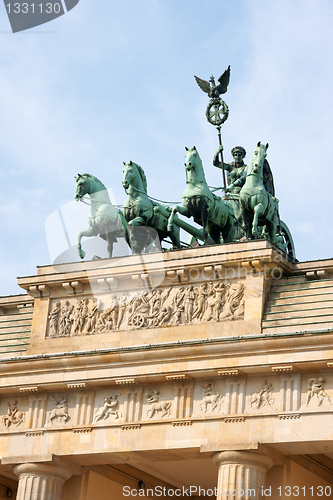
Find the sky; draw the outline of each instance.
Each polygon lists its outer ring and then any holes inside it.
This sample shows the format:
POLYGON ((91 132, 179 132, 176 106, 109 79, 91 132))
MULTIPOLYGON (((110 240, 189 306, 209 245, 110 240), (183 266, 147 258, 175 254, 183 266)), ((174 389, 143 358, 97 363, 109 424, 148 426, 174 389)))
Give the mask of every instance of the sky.
POLYGON ((0 215, 1 219, 0 256, 1 296, 23 293, 16 283, 16 277, 34 275, 38 266, 50 264, 54 259, 58 228, 52 226, 55 212, 64 206, 65 224, 71 225, 70 238, 74 246, 76 232, 87 227, 85 220, 89 207, 74 203, 75 175, 86 172, 98 177, 112 192, 113 202, 123 204, 126 196, 122 186, 123 162, 134 161, 143 167, 147 177, 149 195, 167 201, 180 201, 185 187, 184 148, 195 145, 201 156, 209 185, 221 186, 221 171, 213 167, 212 160, 218 144, 216 129, 207 122, 205 115, 208 97, 196 84, 194 75, 207 80, 213 74, 217 79, 230 64, 231 68, 230 86, 224 97, 231 113, 222 128, 225 161, 232 161, 230 151, 236 144, 246 148, 248 162, 258 140, 270 144, 267 158, 273 172, 281 219, 287 224, 293 236, 299 261, 332 258, 333 227, 330 220, 333 208, 331 150, 333 127, 333 69, 332 64, 333 30, 333 3, 329 0, 279 0, 275 2, 260 0, 114 0, 81 0, 74 9, 50 23, 19 33, 12 34, 4 5, 0 3, 0 183, 0 215))

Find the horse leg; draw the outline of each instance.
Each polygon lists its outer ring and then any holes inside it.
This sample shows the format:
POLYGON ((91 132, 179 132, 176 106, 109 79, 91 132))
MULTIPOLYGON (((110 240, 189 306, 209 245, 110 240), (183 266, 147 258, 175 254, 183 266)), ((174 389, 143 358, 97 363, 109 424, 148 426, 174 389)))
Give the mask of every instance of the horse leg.
POLYGON ((164 407, 163 410, 164 408, 164 412, 162 416, 162 417, 165 416, 170 416, 171 403, 167 402, 169 403, 165 403, 164 407))
POLYGON ((234 241, 235 226, 234 225, 234 217, 230 214, 229 214, 225 225, 222 229, 223 242, 225 243, 229 243, 234 241))
POLYGON ((248 240, 252 239, 251 227, 252 223, 251 218, 248 214, 250 213, 246 210, 245 200, 241 199, 241 215, 244 225, 244 227, 243 228, 245 233, 248 240))
POLYGON ((205 244, 210 244, 212 240, 210 237, 209 233, 208 222, 208 208, 207 203, 204 203, 201 209, 201 217, 203 228, 204 245, 205 244))
POLYGON ((77 245, 78 253, 81 259, 82 259, 85 257, 85 253, 82 249, 81 243, 82 237, 89 237, 96 236, 98 235, 98 231, 94 228, 93 227, 89 227, 89 228, 85 230, 78 233, 77 238, 77 245))
POLYGON ((176 205, 178 206, 173 207, 171 214, 168 219, 167 230, 168 232, 172 232, 173 227, 173 223, 174 217, 175 216, 177 212, 189 218, 191 215, 190 211, 185 207, 176 205))
POLYGON ((170 233, 168 232, 169 235, 173 245, 172 249, 178 249, 181 247, 180 242, 180 228, 174 224, 173 223, 172 229, 170 233))
POLYGON ((130 246, 133 254, 138 254, 142 252, 143 248, 140 244, 137 238, 137 235, 135 235, 135 227, 144 225, 144 221, 142 217, 137 217, 133 219, 128 223, 129 238, 130 246))
POLYGON ((277 227, 279 223, 279 221, 277 216, 276 213, 274 217, 273 215, 273 220, 269 222, 268 226, 269 234, 270 241, 274 244, 277 244, 277 237, 276 239, 277 231, 277 227))
POLYGON ((258 238, 260 235, 258 229, 259 216, 264 214, 265 210, 263 205, 261 202, 254 207, 254 216, 252 226, 252 234, 254 238, 258 238))
POLYGON ((107 244, 108 242, 107 249, 109 257, 110 258, 112 257, 113 247, 113 246, 115 239, 112 234, 113 233, 107 233, 106 236, 107 244))
POLYGON ((214 241, 215 244, 219 244, 220 242, 220 231, 221 233, 220 227, 214 224, 209 224, 208 226, 208 230, 210 238, 214 241))

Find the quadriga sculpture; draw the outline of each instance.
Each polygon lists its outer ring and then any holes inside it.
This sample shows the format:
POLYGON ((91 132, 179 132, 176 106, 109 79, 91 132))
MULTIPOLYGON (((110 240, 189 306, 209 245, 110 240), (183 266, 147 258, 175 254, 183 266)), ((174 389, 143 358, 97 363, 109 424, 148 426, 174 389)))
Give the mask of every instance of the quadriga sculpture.
POLYGON ((79 255, 83 260, 85 253, 81 246, 82 237, 87 237, 98 236, 107 241, 107 246, 109 257, 112 257, 113 244, 117 241, 117 237, 125 237, 128 244, 127 223, 121 211, 111 203, 107 189, 101 181, 92 175, 88 174, 79 174, 76 178, 76 185, 75 200, 80 201, 87 193, 90 197, 91 205, 91 209, 88 215, 89 228, 78 233, 77 240, 77 246, 79 255))
POLYGON ((173 218, 177 212, 187 217, 193 217, 194 221, 203 226, 203 234, 205 242, 220 243, 220 235, 222 234, 224 243, 232 242, 234 237, 234 213, 231 204, 212 193, 207 184, 201 159, 195 146, 190 149, 186 148, 185 158, 186 180, 187 187, 183 193, 182 198, 183 206, 177 206, 173 208, 169 221, 170 226, 173 222, 173 218))
POLYGON ((278 210, 278 200, 266 191, 263 182, 263 171, 264 161, 267 155, 268 144, 264 145, 259 141, 252 155, 251 160, 247 168, 246 178, 245 183, 240 192, 240 200, 242 217, 247 239, 253 239, 262 237, 262 231, 258 229, 258 226, 266 226, 268 231, 268 239, 273 243, 278 245, 277 233, 280 222, 278 210))

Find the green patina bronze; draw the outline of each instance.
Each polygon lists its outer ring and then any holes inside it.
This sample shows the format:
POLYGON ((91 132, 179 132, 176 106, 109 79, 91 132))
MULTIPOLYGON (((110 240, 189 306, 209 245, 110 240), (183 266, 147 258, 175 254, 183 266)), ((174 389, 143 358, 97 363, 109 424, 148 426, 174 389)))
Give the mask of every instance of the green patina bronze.
MULTIPOLYGON (((239 194, 242 187, 245 183, 246 173, 246 164, 244 163, 244 159, 246 155, 246 152, 244 148, 240 146, 237 146, 232 149, 231 153, 234 159, 234 161, 230 163, 224 163, 224 168, 227 172, 228 187, 225 188, 225 192, 229 192, 233 194, 239 194)), ((223 150, 223 146, 219 146, 214 156, 213 161, 213 165, 218 168, 222 169, 222 165, 218 158, 223 150)))
MULTIPOLYGON (((235 217, 235 239, 238 240, 245 236, 239 198, 240 191, 245 182, 246 176, 246 170, 247 166, 244 162, 246 152, 244 148, 240 146, 235 146, 231 152, 235 162, 224 163, 224 169, 227 173, 228 187, 224 188, 225 193, 230 193, 228 197, 227 197, 233 208, 235 217)), ((215 154, 213 160, 213 165, 218 168, 222 169, 222 165, 219 158, 223 149, 223 145, 220 145, 215 154)))
POLYGON ((187 186, 182 196, 182 200, 183 206, 177 206, 173 208, 168 224, 170 227, 174 220, 174 216, 178 212, 182 215, 188 217, 192 216, 197 223, 203 226, 203 235, 206 243, 220 243, 220 236, 222 232, 223 242, 232 242, 234 238, 234 215, 233 210, 229 202, 224 200, 212 193, 207 184, 201 159, 197 150, 195 147, 189 149, 186 148, 185 158, 186 182, 187 186))
POLYGON ((122 184, 127 194, 127 198, 123 207, 125 218, 129 225, 130 229, 129 236, 131 249, 134 254, 141 253, 143 249, 143 242, 147 233, 147 229, 140 230, 140 228, 152 228, 156 230, 160 241, 168 237, 171 239, 173 248, 180 248, 180 228, 175 224, 168 226, 168 218, 164 214, 166 210, 169 215, 172 210, 165 206, 163 207, 158 204, 153 202, 148 196, 147 191, 147 181, 143 168, 132 161, 124 164, 123 174, 124 173, 122 184))
POLYGON ((209 95, 210 99, 206 111, 206 117, 209 123, 217 127, 219 143, 221 148, 220 151, 223 183, 223 187, 226 188, 226 182, 223 157, 223 152, 221 132, 221 126, 227 119, 229 115, 229 110, 227 104, 220 98, 220 94, 226 94, 230 80, 230 64, 226 71, 222 74, 218 80, 220 85, 216 85, 213 75, 208 82, 195 76, 195 80, 200 88, 209 95))
POLYGON ((254 151, 246 171, 246 176, 244 184, 240 191, 240 200, 242 216, 244 223, 247 238, 252 239, 262 237, 262 232, 258 226, 266 226, 268 231, 268 238, 272 243, 277 244, 277 232, 279 224, 278 199, 266 191, 263 181, 263 172, 264 162, 267 155, 268 144, 264 145, 259 141, 254 151))
POLYGON ((219 77, 217 86, 213 75, 209 81, 194 77, 199 86, 210 98, 206 112, 208 122, 216 126, 218 132, 219 146, 213 158, 213 165, 222 170, 225 196, 221 198, 215 195, 207 184, 201 159, 196 148, 186 148, 185 158, 186 188, 182 196, 182 206, 169 207, 148 196, 146 175, 141 167, 133 162, 124 163, 124 176, 122 184, 127 194, 123 213, 111 204, 106 188, 97 178, 89 174, 77 175, 76 180, 77 185, 75 200, 81 200, 85 194, 89 194, 91 202, 91 210, 88 216, 89 228, 78 233, 78 251, 81 258, 85 255, 80 243, 83 236, 89 237, 98 235, 108 242, 108 254, 111 258, 113 245, 119 236, 124 236, 134 254, 150 251, 154 245, 154 234, 161 241, 170 238, 174 249, 181 248, 180 227, 197 239, 209 244, 221 242, 221 234, 224 243, 255 238, 267 238, 291 258, 295 259, 295 249, 289 229, 280 219, 272 172, 266 158, 268 145, 257 144, 248 167, 244 161, 247 151, 241 146, 236 146, 231 151, 234 161, 230 163, 224 163, 221 133, 221 126, 228 117, 229 109, 219 95, 226 93, 230 78, 230 67, 219 77), (193 217, 194 221, 202 226, 202 231, 185 222, 177 217, 177 212, 189 218, 193 217), (228 187, 226 186, 225 171, 227 172, 228 187))
POLYGON ((295 250, 292 236, 286 224, 280 220, 278 203, 279 201, 275 196, 272 172, 266 158, 267 154, 268 144, 264 145, 259 142, 252 155, 250 163, 245 169, 246 173, 245 181, 239 193, 232 196, 239 198, 243 226, 247 239, 262 238, 266 238, 287 254, 292 260, 296 259, 295 250))
POLYGON ((124 163, 124 177, 122 183, 127 194, 127 198, 123 207, 124 211, 124 215, 128 224, 128 231, 131 248, 133 253, 142 253, 142 239, 150 227, 156 231, 161 243, 165 238, 170 238, 174 248, 181 248, 179 233, 181 228, 190 234, 195 238, 203 241, 204 237, 202 232, 189 224, 176 217, 170 222, 169 220, 172 209, 168 206, 157 202, 148 196, 147 191, 147 181, 143 168, 132 161, 128 163, 124 163))
POLYGON ((79 174, 76 178, 76 184, 75 201, 82 201, 84 196, 88 194, 90 198, 91 209, 88 215, 89 228, 78 233, 77 240, 77 246, 79 255, 82 260, 86 256, 81 244, 82 237, 89 237, 98 236, 107 241, 107 246, 109 257, 112 257, 113 245, 117 240, 117 237, 124 237, 128 243, 127 223, 121 211, 111 203, 107 189, 101 181, 92 175, 88 174, 79 174))

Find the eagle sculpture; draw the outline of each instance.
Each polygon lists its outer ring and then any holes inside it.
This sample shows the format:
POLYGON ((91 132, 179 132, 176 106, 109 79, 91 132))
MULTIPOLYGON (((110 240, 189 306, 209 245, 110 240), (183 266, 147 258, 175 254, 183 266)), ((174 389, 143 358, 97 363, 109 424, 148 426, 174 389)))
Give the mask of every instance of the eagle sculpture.
POLYGON ((210 78, 209 82, 205 80, 199 78, 195 75, 195 79, 198 85, 202 90, 208 94, 210 98, 218 98, 220 94, 223 94, 227 92, 227 88, 229 84, 230 78, 230 64, 228 67, 220 77, 218 80, 219 84, 217 85, 215 84, 215 80, 213 76, 210 78))

